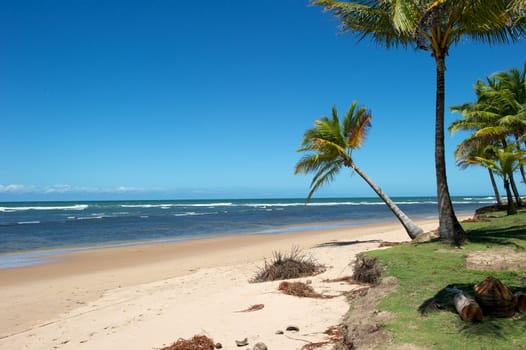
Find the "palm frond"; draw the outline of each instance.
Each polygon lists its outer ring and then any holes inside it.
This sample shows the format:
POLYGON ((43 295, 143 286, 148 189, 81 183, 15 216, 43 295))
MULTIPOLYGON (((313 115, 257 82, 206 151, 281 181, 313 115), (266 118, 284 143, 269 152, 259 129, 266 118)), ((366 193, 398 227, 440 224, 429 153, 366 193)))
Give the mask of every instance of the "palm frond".
POLYGON ((346 135, 347 139, 346 142, 349 147, 354 149, 361 148, 366 138, 368 131, 371 126, 371 122, 372 116, 370 112, 364 108, 366 107, 361 107, 352 115, 347 115, 346 118, 351 120, 349 121, 350 129, 346 135))
POLYGON ((311 4, 323 7, 327 12, 331 12, 333 15, 341 20, 340 30, 343 32, 349 32, 357 36, 359 41, 368 38, 374 42, 387 48, 394 47, 407 47, 413 43, 412 32, 402 30, 408 26, 407 22, 410 17, 408 11, 404 11, 400 7, 399 18, 399 24, 406 24, 398 28, 392 20, 392 7, 393 5, 391 1, 345 1, 323 0, 314 0, 311 4))
POLYGON ((309 202, 312 196, 320 187, 333 181, 334 177, 340 170, 342 166, 342 162, 332 162, 326 164, 314 177, 312 181, 311 180, 310 190, 306 199, 307 204, 309 202))
POLYGON ((514 9, 513 1, 507 1, 503 0, 497 1, 488 0, 480 1, 458 1, 462 4, 460 22, 456 27, 453 43, 457 43, 461 41, 462 37, 468 37, 475 41, 481 41, 491 44, 506 43, 519 40, 524 31, 524 26, 519 19, 523 15, 522 11, 514 9))

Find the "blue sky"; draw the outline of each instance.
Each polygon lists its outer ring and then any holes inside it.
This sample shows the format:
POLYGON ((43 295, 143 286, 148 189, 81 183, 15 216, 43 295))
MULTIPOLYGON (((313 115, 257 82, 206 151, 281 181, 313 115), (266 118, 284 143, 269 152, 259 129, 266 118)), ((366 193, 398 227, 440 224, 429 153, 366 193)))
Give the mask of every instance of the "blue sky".
MULTIPOLYGON (((3 153, 0 168, 0 200, 236 198, 257 197, 305 197, 311 177, 293 175, 293 166, 300 157, 296 152, 305 130, 335 105, 343 113, 354 99, 373 111, 373 125, 365 146, 354 154, 357 163, 389 196, 435 195, 434 146, 435 63, 428 53, 411 49, 387 50, 339 33, 337 19, 302 0, 260 1, 80 1, 51 0, 47 1, 3 1, 0 5, 0 147, 3 153)), ((474 82, 500 70, 524 66, 526 43, 490 47, 466 42, 452 49, 447 60, 446 106, 472 101, 474 82)), ((479 195, 492 194, 485 169, 458 170, 451 153, 465 135, 446 138, 449 183, 451 195, 479 195)), ((373 196, 372 191, 357 177, 344 172, 318 196, 373 196)), ((447 125, 460 115, 446 114, 447 125)))

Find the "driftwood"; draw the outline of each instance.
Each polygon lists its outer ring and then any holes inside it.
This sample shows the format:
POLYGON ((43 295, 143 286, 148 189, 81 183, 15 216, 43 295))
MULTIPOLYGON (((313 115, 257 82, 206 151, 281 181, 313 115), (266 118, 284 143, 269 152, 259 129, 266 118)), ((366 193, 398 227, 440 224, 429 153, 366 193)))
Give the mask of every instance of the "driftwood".
POLYGON ((457 311, 462 319, 467 322, 477 322, 482 321, 483 317, 483 313, 481 308, 477 302, 467 293, 463 292, 458 292, 454 297, 454 304, 457 311))
POLYGON ((482 308, 484 315, 490 315, 498 317, 510 317, 514 315, 517 303, 517 297, 512 293, 508 287, 504 285, 501 281, 490 276, 485 279, 474 286, 475 298, 476 300, 482 308))

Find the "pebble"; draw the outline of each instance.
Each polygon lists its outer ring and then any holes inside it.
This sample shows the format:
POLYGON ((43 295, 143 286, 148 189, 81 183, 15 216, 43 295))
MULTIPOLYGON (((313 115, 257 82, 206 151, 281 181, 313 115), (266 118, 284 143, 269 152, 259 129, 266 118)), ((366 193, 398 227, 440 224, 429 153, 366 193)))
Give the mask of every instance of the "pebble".
POLYGON ((289 331, 293 331, 298 332, 299 330, 300 329, 296 326, 291 325, 287 327, 286 330, 289 331))
POLYGON ((220 344, 219 342, 215 344, 215 348, 218 349, 222 349, 223 348, 221 342, 220 344))
POLYGON ((259 342, 254 345, 253 350, 268 350, 267 346, 263 343, 261 342, 259 342))
POLYGON ((236 345, 239 347, 245 346, 248 345, 248 338, 244 338, 246 339, 240 341, 238 340, 235 341, 236 345))
POLYGON ((277 330, 275 333, 275 334, 280 335, 284 334, 285 333, 281 330, 277 330))

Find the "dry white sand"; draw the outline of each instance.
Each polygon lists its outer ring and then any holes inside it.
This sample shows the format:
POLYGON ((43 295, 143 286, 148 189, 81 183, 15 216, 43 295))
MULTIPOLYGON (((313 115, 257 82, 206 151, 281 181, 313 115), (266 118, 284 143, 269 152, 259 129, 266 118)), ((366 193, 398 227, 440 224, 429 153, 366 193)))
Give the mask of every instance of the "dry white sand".
MULTIPOLYGON (((207 335, 223 345, 223 349, 239 349, 234 342, 248 337, 250 350, 256 342, 263 342, 271 349, 299 349, 309 342, 327 341, 324 331, 340 323, 349 306, 344 296, 327 299, 300 298, 282 294, 276 290, 280 282, 248 283, 257 270, 274 251, 288 252, 296 245, 328 267, 327 271, 310 279, 314 290, 332 296, 359 287, 343 283, 329 283, 322 280, 352 275, 352 263, 357 253, 377 248, 381 241, 403 241, 409 239, 400 224, 394 223, 352 228, 295 233, 282 235, 230 237, 175 243, 103 249, 64 254, 55 262, 35 266, 11 269, 0 269, 0 311, 0 349, 158 349, 181 338, 189 338, 197 334, 207 335), (256 304, 264 304, 264 309, 251 312, 238 312, 256 304), (288 325, 298 326, 299 332, 285 332, 288 325), (274 334, 279 330, 285 331, 283 335, 274 334)), ((420 221, 419 225, 426 231, 436 229, 436 221, 420 221)))

